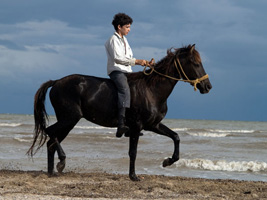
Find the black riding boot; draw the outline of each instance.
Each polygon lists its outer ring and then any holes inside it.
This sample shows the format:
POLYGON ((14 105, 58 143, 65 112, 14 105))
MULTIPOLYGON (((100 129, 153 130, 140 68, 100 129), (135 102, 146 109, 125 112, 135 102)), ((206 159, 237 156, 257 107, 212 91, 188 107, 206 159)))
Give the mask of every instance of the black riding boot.
POLYGON ((116 134, 116 137, 121 138, 119 137, 123 137, 121 136, 128 131, 129 131, 129 127, 125 125, 125 114, 126 108, 122 107, 124 108, 119 108, 118 119, 118 126, 116 134))

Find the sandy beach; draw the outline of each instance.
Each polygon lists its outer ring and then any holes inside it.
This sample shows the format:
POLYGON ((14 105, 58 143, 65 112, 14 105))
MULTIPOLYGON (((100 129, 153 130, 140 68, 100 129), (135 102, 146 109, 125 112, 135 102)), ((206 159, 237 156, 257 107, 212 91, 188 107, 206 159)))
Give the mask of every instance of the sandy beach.
POLYGON ((127 175, 100 173, 76 173, 70 172, 51 177, 47 176, 46 172, 38 171, 22 171, 0 170, 0 199, 87 199, 183 199, 235 199, 267 199, 267 182, 235 181, 237 180, 215 180, 180 177, 172 177, 152 175, 138 175, 142 180, 139 182, 131 182, 127 175))

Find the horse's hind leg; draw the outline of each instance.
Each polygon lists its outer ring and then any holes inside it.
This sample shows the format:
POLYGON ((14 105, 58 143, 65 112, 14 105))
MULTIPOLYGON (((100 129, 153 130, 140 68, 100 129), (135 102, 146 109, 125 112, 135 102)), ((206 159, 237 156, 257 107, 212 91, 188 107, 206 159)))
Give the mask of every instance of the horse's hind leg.
MULTIPOLYGON (((59 139, 59 137, 61 141, 66 137, 68 133, 65 133, 62 139, 62 129, 59 122, 58 122, 53 125, 49 127, 46 129, 46 133, 49 135, 50 139, 47 143, 47 149, 48 167, 48 172, 51 176, 54 172, 54 159, 55 153, 57 150, 59 160, 62 162, 64 162, 66 158, 65 152, 63 150, 60 144, 59 139)), ((61 172, 63 170, 62 168, 61 172)))
POLYGON ((75 119, 77 120, 67 121, 60 121, 51 126, 46 129, 46 133, 49 135, 50 139, 47 143, 48 161, 48 172, 49 174, 53 174, 54 168, 54 159, 55 151, 57 151, 60 162, 57 165, 57 169, 59 173, 61 173, 65 167, 65 161, 66 157, 65 153, 60 144, 63 141, 70 131, 76 124, 79 120, 80 119, 75 119))
POLYGON ((57 166, 57 170, 59 173, 63 173, 62 172, 65 167, 65 163, 66 157, 65 153, 60 144, 60 143, 57 138, 55 138, 55 142, 56 148, 58 155, 58 159, 59 157, 60 162, 57 163, 56 168, 57 166))
POLYGON ((48 174, 52 175, 54 170, 54 157, 56 149, 56 147, 55 142, 53 137, 53 139, 49 138, 51 139, 47 142, 47 150, 48 166, 48 174))

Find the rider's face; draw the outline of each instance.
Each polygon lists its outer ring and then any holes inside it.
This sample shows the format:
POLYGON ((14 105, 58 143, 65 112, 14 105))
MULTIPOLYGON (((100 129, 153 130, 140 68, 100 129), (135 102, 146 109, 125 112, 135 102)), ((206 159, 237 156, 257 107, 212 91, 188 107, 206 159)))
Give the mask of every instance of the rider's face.
POLYGON ((118 29, 118 31, 119 35, 123 37, 125 35, 126 36, 130 31, 131 24, 125 24, 127 25, 123 25, 122 28, 119 24, 118 29))

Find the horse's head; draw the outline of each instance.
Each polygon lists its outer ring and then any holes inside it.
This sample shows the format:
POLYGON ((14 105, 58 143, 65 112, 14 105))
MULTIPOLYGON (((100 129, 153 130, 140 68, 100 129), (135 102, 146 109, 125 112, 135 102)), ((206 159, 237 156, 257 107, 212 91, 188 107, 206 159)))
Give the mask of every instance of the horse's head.
POLYGON ((188 46, 177 50, 175 54, 175 62, 177 67, 179 71, 179 76, 185 81, 190 83, 198 89, 199 89, 200 93, 203 94, 208 93, 212 87, 212 86, 209 80, 208 76, 205 71, 202 64, 201 59, 199 52, 195 49, 195 45, 190 45, 188 46))

